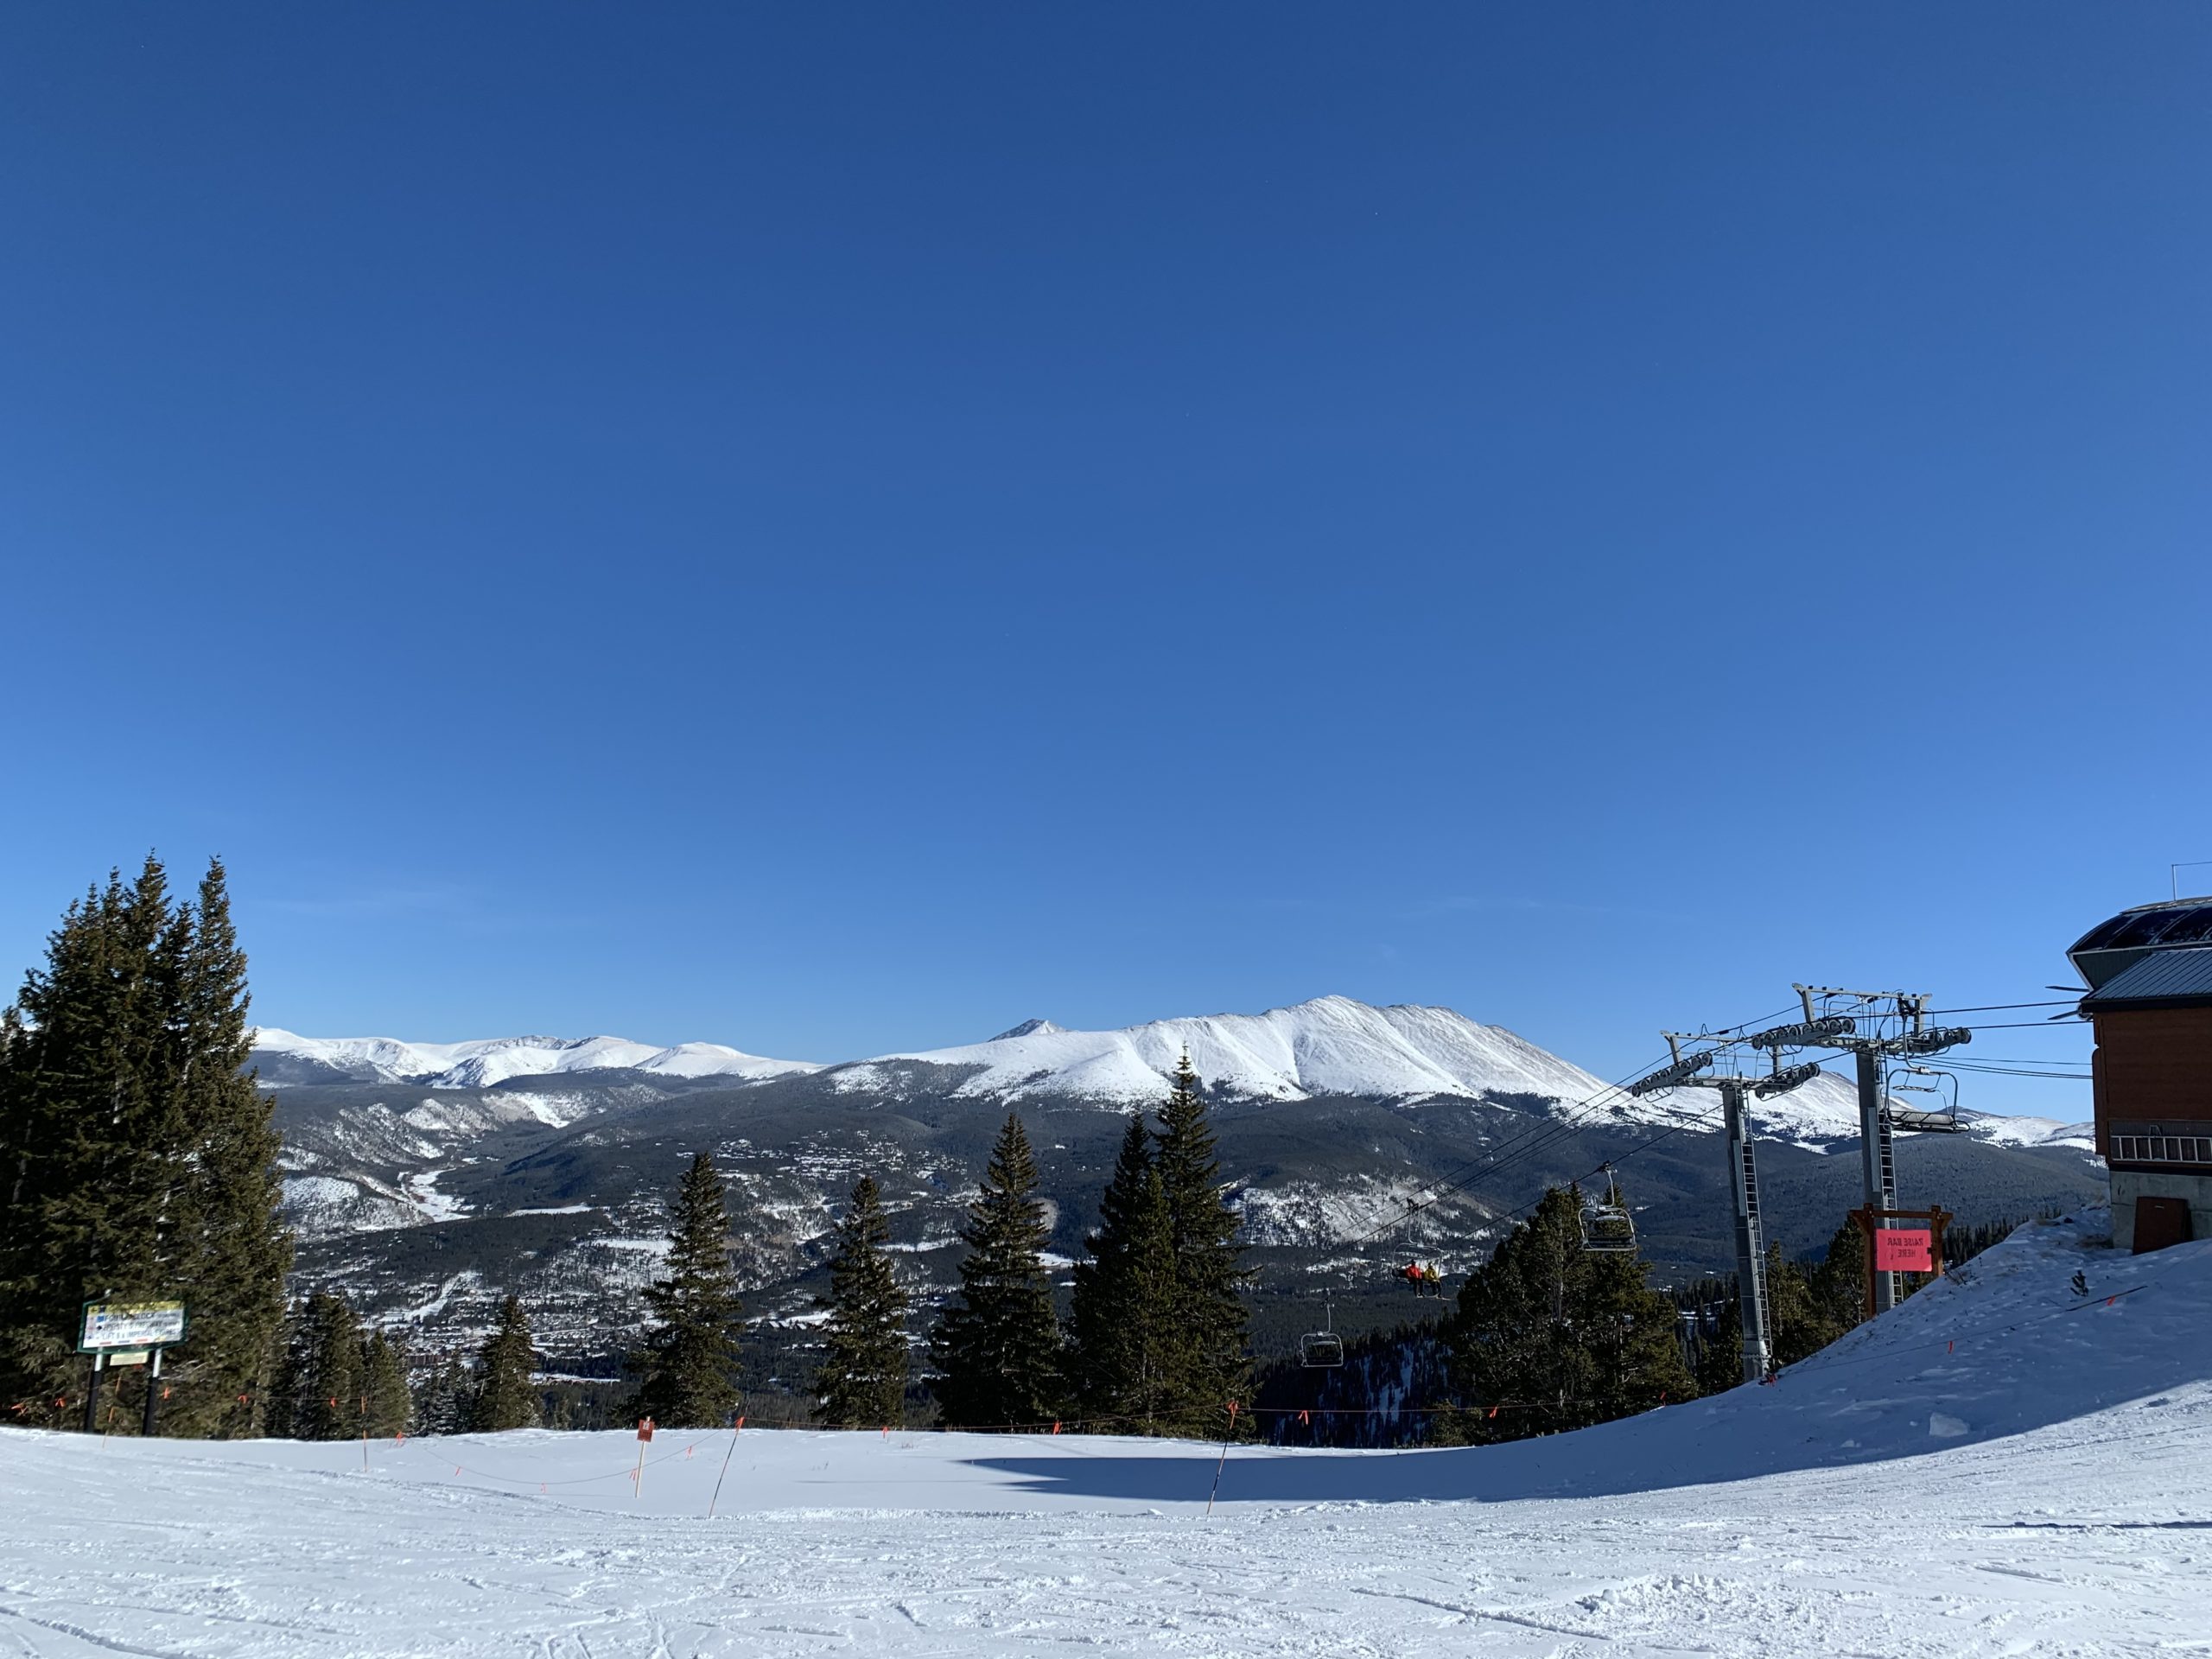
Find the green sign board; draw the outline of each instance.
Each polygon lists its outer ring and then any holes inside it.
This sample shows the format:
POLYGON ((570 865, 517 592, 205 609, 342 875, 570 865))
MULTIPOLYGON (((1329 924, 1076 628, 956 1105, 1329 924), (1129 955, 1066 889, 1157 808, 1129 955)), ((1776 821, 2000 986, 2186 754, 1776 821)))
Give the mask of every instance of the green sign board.
POLYGON ((149 1349, 174 1344, 184 1339, 187 1311, 181 1300, 125 1302, 88 1302, 84 1305, 79 1352, 98 1352, 149 1349))

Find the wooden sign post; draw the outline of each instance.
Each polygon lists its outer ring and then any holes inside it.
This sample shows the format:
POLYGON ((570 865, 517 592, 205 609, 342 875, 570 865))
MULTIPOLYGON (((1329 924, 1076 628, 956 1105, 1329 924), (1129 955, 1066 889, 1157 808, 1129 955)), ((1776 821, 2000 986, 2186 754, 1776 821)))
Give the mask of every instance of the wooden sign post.
POLYGON ((1861 1206, 1848 1212, 1860 1228, 1865 1243, 1865 1315, 1871 1319, 1878 1313, 1877 1274, 1895 1272, 1920 1272, 1940 1277, 1944 1274, 1943 1234, 1954 1214, 1936 1205, 1925 1210, 1900 1210, 1861 1206), (1885 1221, 1917 1221, 1928 1224, 1924 1228, 1882 1228, 1877 1224, 1885 1221))

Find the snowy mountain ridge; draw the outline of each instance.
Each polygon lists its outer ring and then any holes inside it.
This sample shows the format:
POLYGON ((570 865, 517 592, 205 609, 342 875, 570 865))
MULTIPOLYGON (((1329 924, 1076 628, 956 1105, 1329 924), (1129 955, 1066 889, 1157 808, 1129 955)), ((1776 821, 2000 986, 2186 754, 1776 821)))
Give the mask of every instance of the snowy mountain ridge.
MULTIPOLYGON (((409 1084, 431 1089, 481 1089, 517 1078, 621 1071, 747 1084, 817 1073, 841 1095, 897 1094, 901 1074, 918 1065, 964 1071, 950 1093, 969 1099, 1075 1098, 1126 1107, 1159 1099, 1185 1053, 1207 1087, 1242 1099, 1295 1101, 1336 1095, 1409 1102, 1428 1097, 1522 1100, 1556 1113, 1592 1111, 1616 1122, 1666 1124, 1718 1116, 1713 1095, 1694 1089, 1632 1100, 1593 1074, 1497 1026, 1483 1025, 1446 1007, 1407 1004, 1377 1007, 1332 995, 1258 1014, 1169 1018, 1115 1030, 1082 1031, 1033 1018, 985 1042, 828 1065, 763 1058, 721 1045, 692 1042, 664 1048, 608 1035, 575 1040, 534 1036, 431 1045, 384 1038, 315 1039, 268 1027, 256 1033, 256 1056, 277 1087, 304 1076, 409 1084)), ((1856 1090, 1847 1078, 1826 1071, 1789 1095, 1758 1103, 1753 1116, 1760 1134, 1821 1147, 1858 1135, 1856 1090)), ((1974 1130, 2013 1145, 2087 1144, 2086 1126, 1970 1114, 1974 1130)))
MULTIPOLYGON (((720 1045, 691 1041, 664 1048, 607 1035, 579 1039, 529 1036, 441 1044, 416 1043, 385 1038, 316 1039, 265 1026, 254 1033, 255 1058, 265 1065, 264 1056, 303 1062, 354 1080, 412 1084, 433 1089, 480 1089, 514 1078, 607 1070, 628 1070, 680 1077, 725 1077, 748 1082, 821 1070, 810 1063, 766 1058, 720 1045)), ((270 1079, 278 1087, 287 1079, 270 1079)))

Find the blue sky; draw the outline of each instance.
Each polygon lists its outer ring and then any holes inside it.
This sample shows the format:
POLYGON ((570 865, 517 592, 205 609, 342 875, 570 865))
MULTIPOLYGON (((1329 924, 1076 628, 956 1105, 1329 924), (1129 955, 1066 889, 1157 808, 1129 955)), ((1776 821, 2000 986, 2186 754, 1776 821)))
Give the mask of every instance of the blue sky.
MULTIPOLYGON (((0 963, 26 965, 66 899, 111 862, 230 861, 263 1019, 320 1034, 620 1033, 817 1058, 976 1039, 1033 1014, 1087 1026, 1344 995, 1451 1004, 1612 1075, 1649 1058, 1660 1025, 1731 1022, 1786 1002, 1792 979, 1926 988, 1950 1005, 2036 999, 2083 926, 2165 890, 2169 861, 2212 857, 2206 760, 2212 14, 2190 5, 1993 7, 693 7, 21 8, 0 28, 0 516, 10 703, 0 963)), ((1969 1103, 2087 1112, 2085 1090, 2025 1082, 1968 1088, 1969 1103)), ((2078 1033, 1987 1032, 1985 1053, 2079 1058, 2078 1033)))

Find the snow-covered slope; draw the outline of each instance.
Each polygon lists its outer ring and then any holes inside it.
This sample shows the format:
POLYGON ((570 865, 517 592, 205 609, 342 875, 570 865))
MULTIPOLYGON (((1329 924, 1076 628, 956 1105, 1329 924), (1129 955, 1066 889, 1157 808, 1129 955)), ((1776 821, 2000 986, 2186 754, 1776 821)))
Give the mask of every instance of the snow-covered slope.
POLYGON ((0 1631, 25 1653, 222 1655, 232 1659, 396 1656, 1153 1653, 1470 1655, 2066 1655, 2085 1659, 2205 1650, 2203 1519, 2212 1506, 2212 1243, 2133 1259, 2095 1246, 2087 1217, 2024 1231, 1768 1387, 1751 1387, 1583 1432, 1475 1450, 1355 1452, 1085 1436, 667 1430, 642 1455, 629 1433, 508 1434, 357 1443, 153 1442, 0 1427, 0 1631))
POLYGON ((607 1035, 575 1040, 532 1035, 440 1045, 406 1042, 386 1038, 315 1039, 264 1026, 254 1033, 256 1055, 299 1061, 336 1075, 365 1081, 404 1082, 431 1088, 484 1088, 511 1078, 611 1070, 629 1070, 684 1077, 715 1076, 752 1081, 820 1070, 810 1063, 765 1058, 719 1045, 694 1042, 664 1048, 607 1035))

